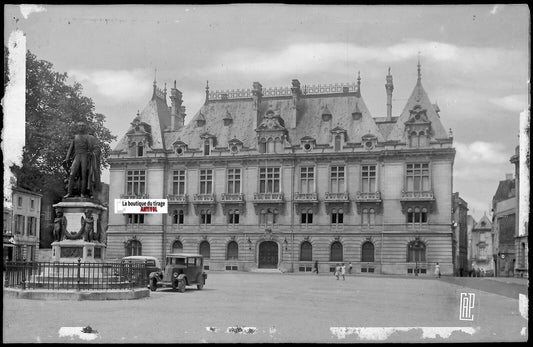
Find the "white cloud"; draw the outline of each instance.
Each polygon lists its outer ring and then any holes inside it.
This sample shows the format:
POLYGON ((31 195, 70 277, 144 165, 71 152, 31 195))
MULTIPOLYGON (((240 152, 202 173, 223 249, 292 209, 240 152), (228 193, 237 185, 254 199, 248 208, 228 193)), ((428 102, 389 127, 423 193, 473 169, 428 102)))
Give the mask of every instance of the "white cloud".
POLYGON ((505 150, 505 145, 498 143, 492 143, 481 141, 476 141, 468 144, 457 142, 455 144, 458 159, 469 163, 470 167, 478 163, 497 164, 507 163, 510 156, 505 150))
POLYGON ((499 98, 495 98, 490 100, 490 102, 505 109, 509 111, 517 112, 521 112, 526 108, 528 99, 527 95, 522 95, 516 94, 514 95, 510 95, 499 98))
POLYGON ((28 18, 31 13, 45 12, 47 10, 43 6, 30 4, 22 4, 21 3, 20 8, 21 13, 25 19, 29 19, 28 18))
POLYGON ((152 87, 150 71, 146 69, 120 70, 105 70, 85 71, 76 69, 68 71, 68 74, 86 87, 95 88, 96 92, 113 102, 122 102, 134 100, 138 98, 145 98, 152 87))
POLYGON ((422 61, 429 60, 433 62, 445 64, 448 73, 468 71, 474 69, 479 73, 485 71, 490 72, 504 63, 518 65, 526 56, 513 50, 488 47, 474 47, 460 46, 441 42, 407 39, 402 42, 389 46, 361 46, 345 42, 309 43, 299 43, 290 45, 282 49, 265 52, 263 49, 250 49, 240 48, 221 54, 219 60, 209 68, 214 72, 223 70, 251 75, 292 75, 311 71, 315 72, 322 71, 332 73, 345 68, 346 64, 360 64, 366 62, 372 62, 393 63, 410 59, 416 59, 420 51, 422 61))

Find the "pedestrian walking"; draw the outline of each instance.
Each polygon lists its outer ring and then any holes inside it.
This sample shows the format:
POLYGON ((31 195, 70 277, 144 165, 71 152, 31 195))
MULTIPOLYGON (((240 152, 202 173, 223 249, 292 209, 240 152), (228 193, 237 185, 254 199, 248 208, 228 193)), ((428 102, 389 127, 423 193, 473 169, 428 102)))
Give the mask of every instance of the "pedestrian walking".
POLYGON ((345 279, 346 267, 344 263, 342 263, 341 270, 341 274, 344 281, 345 279))
POLYGON ((339 279, 341 269, 339 263, 337 263, 335 268, 335 272, 334 274, 336 277, 338 281, 339 279))
POLYGON ((318 275, 318 260, 316 260, 314 264, 314 267, 313 272, 316 272, 318 275))
POLYGON ((440 266, 438 262, 437 262, 435 266, 435 276, 439 278, 441 277, 440 268, 440 266))
POLYGON ((352 263, 351 262, 349 263, 348 272, 350 274, 352 274, 352 263))

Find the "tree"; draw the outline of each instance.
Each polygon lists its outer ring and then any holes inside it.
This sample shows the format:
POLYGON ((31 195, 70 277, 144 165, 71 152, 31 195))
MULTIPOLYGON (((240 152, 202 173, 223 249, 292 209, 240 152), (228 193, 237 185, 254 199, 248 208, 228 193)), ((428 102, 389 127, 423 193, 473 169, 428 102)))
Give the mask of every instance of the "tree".
POLYGON ((102 168, 108 167, 107 158, 111 149, 110 142, 117 138, 104 126, 105 116, 94 111, 94 104, 91 98, 82 95, 82 86, 78 83, 67 85, 67 74, 55 72, 52 63, 44 60, 40 60, 28 50, 26 57, 26 143, 23 151, 22 166, 12 166, 12 170, 17 178, 17 185, 38 192, 54 195, 54 200, 59 201, 61 196, 65 194, 65 185, 66 173, 61 164, 63 160, 75 130, 74 124, 81 121, 89 125, 94 136, 98 139, 101 150, 101 162, 102 168))

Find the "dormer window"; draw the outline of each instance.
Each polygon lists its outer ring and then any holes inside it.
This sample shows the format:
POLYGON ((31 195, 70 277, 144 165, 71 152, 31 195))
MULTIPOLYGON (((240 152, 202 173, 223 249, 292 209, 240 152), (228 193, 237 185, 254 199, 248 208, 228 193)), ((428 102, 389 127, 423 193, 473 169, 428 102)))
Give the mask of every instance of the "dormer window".
POLYGON ((345 130, 339 126, 336 126, 335 128, 331 130, 333 143, 332 144, 334 148, 334 151, 341 151, 343 148, 344 144, 346 140, 346 130, 345 130))
POLYGON ((144 144, 141 142, 140 141, 137 145, 137 155, 138 157, 142 157, 144 153, 144 144))
POLYGON ((224 126, 228 126, 232 124, 233 120, 232 116, 231 115, 227 109, 226 112, 223 118, 224 126))
POLYGON ((205 126, 206 122, 206 121, 205 117, 201 111, 197 119, 196 120, 196 125, 197 127, 201 127, 205 126))
POLYGON ((367 134, 363 136, 362 137, 362 143, 363 147, 367 150, 371 150, 374 149, 377 143, 377 138, 375 135, 371 134, 367 134))
POLYGON ((216 144, 215 141, 215 136, 208 133, 204 133, 200 136, 203 141, 203 155, 207 156, 210 155, 212 150, 216 144))
POLYGON ((339 134, 335 136, 334 143, 334 150, 336 151, 340 151, 342 148, 341 135, 339 134))
POLYGON ((129 152, 128 154, 133 157, 143 157, 145 153, 145 148, 151 149, 152 141, 151 126, 141 120, 139 115, 132 121, 130 130, 126 134, 128 140, 129 152))
POLYGON ((306 136, 300 139, 301 145, 304 151, 308 152, 312 150, 314 147, 316 143, 316 140, 313 138, 309 136, 306 136))
POLYGON ((332 117, 332 115, 327 106, 327 105, 323 107, 322 112, 322 121, 328 122, 326 121, 331 121, 332 117))
POLYGON ((178 140, 173 143, 174 152, 179 156, 183 155, 186 151, 188 146, 183 142, 179 140, 178 140))
POLYGON ((234 154, 238 153, 242 148, 242 144, 243 145, 241 141, 235 138, 228 142, 228 146, 231 153, 234 154))
POLYGON ((208 139, 204 141, 204 147, 203 154, 207 156, 210 155, 211 148, 210 143, 210 139, 208 139))
POLYGON ((352 113, 353 120, 361 120, 362 116, 362 112, 361 112, 357 103, 356 102, 355 108, 352 113))

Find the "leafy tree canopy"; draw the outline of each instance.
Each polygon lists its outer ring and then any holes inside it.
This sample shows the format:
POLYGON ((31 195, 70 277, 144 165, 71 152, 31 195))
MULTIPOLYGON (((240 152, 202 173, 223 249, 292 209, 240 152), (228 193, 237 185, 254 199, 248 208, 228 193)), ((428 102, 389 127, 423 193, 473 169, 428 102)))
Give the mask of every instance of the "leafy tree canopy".
POLYGON ((26 143, 23 151, 22 166, 12 166, 11 168, 16 177, 19 186, 36 191, 54 193, 51 195, 62 196, 65 190, 66 171, 61 167, 69 145, 75 134, 75 123, 83 122, 89 125, 92 134, 98 139, 101 150, 101 162, 102 168, 108 167, 107 158, 111 149, 109 144, 117 138, 104 126, 105 116, 94 111, 94 104, 91 98, 82 95, 82 85, 76 82, 72 85, 67 84, 67 74, 55 72, 52 63, 44 60, 40 60, 28 50, 26 57, 26 143))

